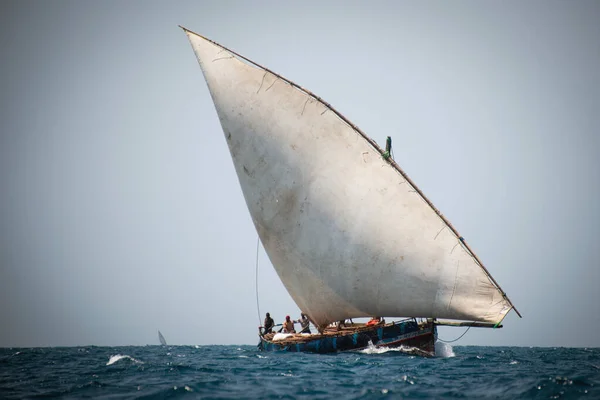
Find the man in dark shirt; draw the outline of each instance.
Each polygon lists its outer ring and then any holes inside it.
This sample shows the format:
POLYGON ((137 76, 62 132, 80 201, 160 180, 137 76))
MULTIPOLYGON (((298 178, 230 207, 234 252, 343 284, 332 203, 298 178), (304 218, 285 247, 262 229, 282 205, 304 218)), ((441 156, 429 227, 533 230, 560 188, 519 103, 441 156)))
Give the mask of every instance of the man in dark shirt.
POLYGON ((270 313, 267 312, 266 315, 263 326, 263 335, 270 333, 272 333, 272 329, 274 325, 274 320, 270 317, 270 313))

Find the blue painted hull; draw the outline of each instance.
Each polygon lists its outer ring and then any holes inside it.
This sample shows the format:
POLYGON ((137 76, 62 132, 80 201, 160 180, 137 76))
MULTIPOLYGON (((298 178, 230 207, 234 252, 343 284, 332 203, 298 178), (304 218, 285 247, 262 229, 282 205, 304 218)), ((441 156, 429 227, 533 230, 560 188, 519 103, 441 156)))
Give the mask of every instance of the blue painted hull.
POLYGON ((363 349, 369 347, 371 343, 377 347, 408 347, 417 349, 417 354, 432 357, 435 353, 435 341, 437 334, 435 325, 431 323, 420 325, 414 320, 408 320, 370 328, 362 328, 355 331, 335 333, 317 336, 313 339, 293 339, 274 342, 261 336, 258 346, 263 351, 280 351, 326 353, 363 349))

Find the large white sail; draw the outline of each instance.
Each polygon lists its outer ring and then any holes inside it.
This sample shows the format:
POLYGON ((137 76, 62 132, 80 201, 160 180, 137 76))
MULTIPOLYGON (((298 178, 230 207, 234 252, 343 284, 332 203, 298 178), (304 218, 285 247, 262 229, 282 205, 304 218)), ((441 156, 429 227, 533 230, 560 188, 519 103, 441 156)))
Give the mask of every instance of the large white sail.
POLYGON ((345 318, 379 315, 391 317, 433 317, 498 323, 513 306, 445 222, 402 175, 382 157, 378 149, 326 105, 305 91, 261 68, 241 60, 225 49, 192 32, 185 30, 198 59, 218 114, 250 214, 266 251, 281 280, 298 307, 320 326, 345 318))

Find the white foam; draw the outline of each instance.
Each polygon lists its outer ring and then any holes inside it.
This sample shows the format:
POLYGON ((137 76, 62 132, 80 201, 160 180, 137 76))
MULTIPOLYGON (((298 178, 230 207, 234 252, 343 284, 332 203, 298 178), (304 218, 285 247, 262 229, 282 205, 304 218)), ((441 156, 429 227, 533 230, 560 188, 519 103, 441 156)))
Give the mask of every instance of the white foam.
MULTIPOLYGON (((399 352, 407 354, 420 354, 424 352, 420 349, 415 347, 405 346, 393 347, 375 346, 370 340, 367 348, 359 350, 360 353, 367 354, 383 354, 389 352, 399 352)), ((439 342, 435 342, 435 348, 436 356, 442 358, 450 358, 456 356, 451 345, 445 343, 439 342)))
POLYGON ((143 362, 136 359, 132 357, 127 355, 122 355, 118 354, 110 357, 108 363, 105 365, 111 365, 123 359, 128 359, 134 362, 139 364, 143 364, 143 362))
POLYGON ((371 340, 369 340, 368 345, 368 347, 359 351, 360 353, 367 354, 381 354, 386 352, 389 350, 386 348, 379 348, 374 345, 371 340))
POLYGON ((455 357, 456 355, 453 350, 453 347, 449 344, 438 341, 436 341, 435 346, 435 348, 436 356, 442 358, 448 358, 455 357))
POLYGON ((366 354, 381 354, 386 353, 389 351, 397 351, 397 349, 394 349, 382 347, 377 347, 373 346, 373 347, 370 346, 366 348, 358 351, 361 353, 366 354))
POLYGON ((376 346, 369 340, 369 345, 366 349, 359 350, 360 353, 367 354, 383 354, 389 352, 398 352, 410 354, 415 352, 419 352, 420 350, 416 348, 412 347, 406 347, 402 346, 398 347, 380 347, 376 346))

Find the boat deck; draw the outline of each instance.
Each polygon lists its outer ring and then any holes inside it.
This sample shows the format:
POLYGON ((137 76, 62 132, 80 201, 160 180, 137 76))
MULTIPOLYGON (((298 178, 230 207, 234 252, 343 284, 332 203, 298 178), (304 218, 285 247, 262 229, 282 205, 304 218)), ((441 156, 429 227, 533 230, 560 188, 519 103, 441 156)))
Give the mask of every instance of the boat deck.
MULTIPOLYGON (((276 334, 275 332, 260 336, 265 340, 282 346, 309 342, 314 340, 344 336, 350 335, 356 333, 361 333, 371 331, 376 328, 386 327, 390 327, 405 321, 395 321, 388 323, 383 323, 368 326, 363 323, 353 323, 347 324, 343 327, 339 328, 335 327, 327 327, 323 333, 301 334, 299 333, 291 334, 285 338, 277 340, 273 340, 276 334)), ((426 329, 427 325, 426 323, 419 323, 419 329, 426 329)))

